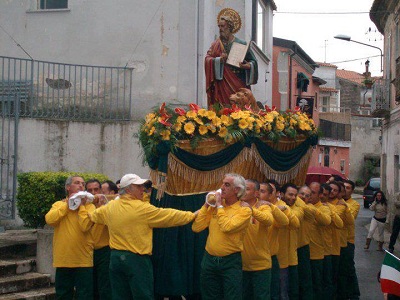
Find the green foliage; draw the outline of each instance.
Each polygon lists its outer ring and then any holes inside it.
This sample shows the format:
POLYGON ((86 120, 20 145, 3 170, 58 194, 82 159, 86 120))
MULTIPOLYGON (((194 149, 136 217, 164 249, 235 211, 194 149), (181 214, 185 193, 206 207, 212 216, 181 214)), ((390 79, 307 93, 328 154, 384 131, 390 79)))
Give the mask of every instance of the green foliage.
POLYGON ((65 182, 68 177, 74 175, 81 176, 85 181, 94 178, 98 179, 101 182, 108 179, 105 175, 101 174, 91 173, 56 172, 55 172, 29 172, 18 174, 17 206, 19 215, 24 222, 24 225, 31 228, 42 228, 45 224, 45 215, 50 209, 53 203, 66 197, 65 188, 65 182))
POLYGON ((360 179, 358 179, 355 181, 355 185, 358 186, 363 186, 364 184, 364 180, 360 179))
POLYGON ((366 178, 367 181, 370 177, 379 176, 379 172, 376 171, 376 169, 379 164, 379 159, 375 158, 372 158, 365 160, 364 167, 364 173, 367 177, 366 178))

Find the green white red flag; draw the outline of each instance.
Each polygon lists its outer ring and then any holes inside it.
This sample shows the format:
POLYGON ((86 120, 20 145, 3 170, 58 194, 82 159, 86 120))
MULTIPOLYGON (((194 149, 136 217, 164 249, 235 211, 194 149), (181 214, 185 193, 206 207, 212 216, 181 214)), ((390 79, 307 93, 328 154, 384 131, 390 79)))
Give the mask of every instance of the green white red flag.
POLYGON ((392 295, 400 296, 400 259, 394 255, 387 251, 382 265, 380 277, 381 288, 383 293, 394 294, 392 295))

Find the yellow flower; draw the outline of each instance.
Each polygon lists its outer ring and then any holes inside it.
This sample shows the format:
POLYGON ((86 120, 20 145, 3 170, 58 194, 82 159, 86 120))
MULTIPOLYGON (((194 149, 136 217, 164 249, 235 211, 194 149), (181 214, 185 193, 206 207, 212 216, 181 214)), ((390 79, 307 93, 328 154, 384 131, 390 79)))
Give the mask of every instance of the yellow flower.
POLYGON ((186 121, 187 118, 184 116, 178 116, 176 120, 176 122, 180 123, 184 123, 182 122, 186 121))
POLYGON ((154 133, 156 128, 153 126, 150 130, 148 135, 150 136, 154 134, 152 133, 154 133))
POLYGON ((307 131, 311 130, 311 128, 309 124, 305 122, 299 122, 299 128, 302 130, 307 131))
POLYGON ((228 116, 226 115, 222 115, 221 117, 221 121, 223 125, 228 126, 233 124, 233 120, 228 116))
POLYGON ((175 130, 177 132, 181 131, 182 127, 182 123, 175 123, 173 126, 173 130, 175 130))
POLYGON ((203 125, 204 124, 202 120, 199 118, 197 117, 193 120, 200 125, 203 125))
POLYGON ((246 129, 248 126, 248 124, 245 119, 241 119, 238 124, 239 126, 239 128, 244 129, 246 129))
POLYGON ((280 121, 277 121, 276 124, 276 129, 279 131, 283 131, 285 127, 285 126, 284 122, 280 121))
POLYGON ((191 110, 187 112, 186 115, 187 117, 193 119, 197 117, 197 113, 194 111, 191 110))
POLYGON ((214 111, 210 111, 210 110, 206 112, 206 117, 211 120, 212 120, 216 117, 216 113, 214 111))
POLYGON ((274 119, 275 115, 274 117, 274 113, 273 115, 272 112, 271 113, 267 113, 265 117, 266 122, 272 123, 274 119))
POLYGON ((212 118, 212 124, 215 126, 220 126, 221 124, 221 119, 217 117, 213 117, 215 118, 212 118))
POLYGON ((195 130, 195 125, 191 122, 189 122, 184 125, 184 129, 187 135, 188 134, 193 134, 195 130))
POLYGON ((213 133, 217 132, 216 131, 216 127, 212 124, 208 124, 207 126, 208 130, 209 130, 213 133))
POLYGON ((161 131, 160 135, 162 136, 162 140, 170 140, 170 136, 171 134, 170 130, 164 130, 162 131, 161 131))
POLYGON ((226 127, 221 127, 218 134, 219 137, 224 138, 228 133, 228 131, 226 127))
POLYGON ((203 135, 207 133, 208 131, 207 126, 203 125, 200 125, 199 127, 199 131, 200 135, 203 135))
POLYGON ((296 125, 297 124, 297 120, 293 119, 295 118, 290 118, 289 124, 292 126, 296 125))
POLYGON ((150 113, 146 115, 145 119, 146 123, 150 122, 152 119, 156 117, 155 113, 150 113))
POLYGON ((199 110, 198 111, 198 115, 202 117, 206 116, 207 112, 206 109, 201 109, 199 110))

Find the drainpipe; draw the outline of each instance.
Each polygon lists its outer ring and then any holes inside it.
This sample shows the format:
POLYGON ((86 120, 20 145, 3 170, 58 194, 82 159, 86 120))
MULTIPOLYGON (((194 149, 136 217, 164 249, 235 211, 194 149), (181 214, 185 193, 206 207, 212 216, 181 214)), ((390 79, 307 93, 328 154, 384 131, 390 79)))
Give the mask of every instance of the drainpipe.
POLYGON ((195 40, 196 46, 195 44, 196 54, 196 59, 195 78, 195 91, 196 103, 198 106, 200 102, 199 95, 199 55, 200 57, 199 50, 199 37, 200 39, 199 29, 200 25, 199 24, 199 19, 200 10, 199 5, 200 7, 200 1, 197 1, 196 11, 195 16, 195 33, 196 35, 195 40))
POLYGON ((294 53, 289 54, 289 90, 288 105, 288 109, 292 110, 291 109, 292 103, 292 68, 293 64, 292 62, 293 58, 292 58, 296 53, 297 52, 292 52, 294 53))

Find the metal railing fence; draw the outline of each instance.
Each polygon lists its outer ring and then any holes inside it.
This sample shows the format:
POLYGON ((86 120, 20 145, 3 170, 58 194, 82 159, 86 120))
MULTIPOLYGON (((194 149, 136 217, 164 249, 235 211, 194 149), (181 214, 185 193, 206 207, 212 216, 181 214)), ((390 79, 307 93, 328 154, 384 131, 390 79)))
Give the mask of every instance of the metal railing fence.
MULTIPOLYGON (((0 102, 9 103, 12 111, 14 98, 18 95, 20 99, 19 117, 86 121, 125 121, 131 119, 132 81, 132 68, 97 66, 68 64, 0 56, 0 102)), ((4 105, 0 105, 0 109, 4 109, 4 105)))

